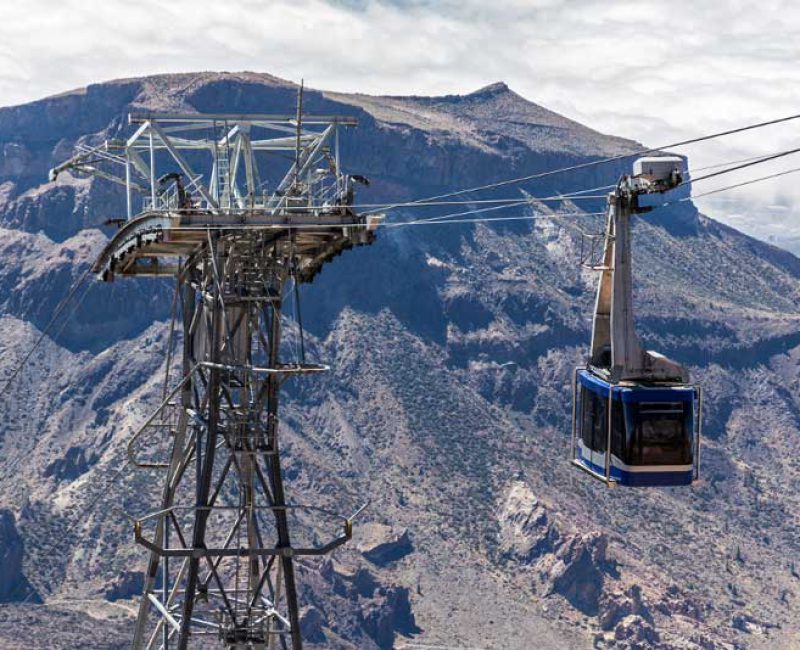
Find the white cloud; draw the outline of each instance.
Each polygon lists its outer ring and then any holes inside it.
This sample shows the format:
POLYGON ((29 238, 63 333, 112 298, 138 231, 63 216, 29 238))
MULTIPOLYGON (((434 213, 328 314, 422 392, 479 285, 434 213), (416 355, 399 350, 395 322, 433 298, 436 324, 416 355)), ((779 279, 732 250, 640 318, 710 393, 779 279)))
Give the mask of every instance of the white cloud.
MULTIPOLYGON (((376 93, 443 94, 465 92, 501 79, 525 97, 602 130, 656 144, 800 111, 800 42, 796 37, 800 22, 800 3, 784 0, 705 2, 682 0, 497 0, 329 0, 174 0, 170 2, 113 0, 2 0, 3 20, 0 24, 0 104, 13 104, 110 78, 190 70, 256 70, 306 82, 313 87, 376 93)), ((736 224, 764 236, 800 235, 800 219, 791 208, 778 218, 768 205, 800 205, 800 184, 790 175, 734 193, 740 213, 750 215, 736 224)), ((790 124, 686 150, 697 166, 796 145, 797 126, 790 124)), ((715 216, 725 218, 732 202, 718 198, 700 203, 715 216)), ((764 169, 763 174, 800 163, 800 157, 764 169)))

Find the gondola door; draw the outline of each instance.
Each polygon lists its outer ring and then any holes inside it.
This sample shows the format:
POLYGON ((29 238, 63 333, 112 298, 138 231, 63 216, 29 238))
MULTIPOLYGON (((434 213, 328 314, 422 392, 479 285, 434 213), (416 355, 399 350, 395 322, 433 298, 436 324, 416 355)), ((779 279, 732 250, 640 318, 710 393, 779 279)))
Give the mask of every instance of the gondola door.
POLYGON ((608 479, 610 478, 610 469, 608 449, 609 397, 591 389, 581 382, 576 382, 576 447, 574 457, 587 469, 608 479))

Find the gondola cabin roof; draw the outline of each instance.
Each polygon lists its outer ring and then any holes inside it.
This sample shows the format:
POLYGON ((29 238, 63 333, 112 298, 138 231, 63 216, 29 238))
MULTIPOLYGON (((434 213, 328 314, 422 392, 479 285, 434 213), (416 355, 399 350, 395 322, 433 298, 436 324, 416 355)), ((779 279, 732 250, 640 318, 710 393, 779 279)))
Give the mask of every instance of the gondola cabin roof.
POLYGON ((586 369, 578 370, 579 383, 585 388, 606 398, 611 394, 614 399, 618 399, 624 402, 638 402, 642 401, 659 402, 693 401, 695 397, 695 388, 684 384, 667 384, 637 383, 628 381, 616 384, 607 381, 586 369))

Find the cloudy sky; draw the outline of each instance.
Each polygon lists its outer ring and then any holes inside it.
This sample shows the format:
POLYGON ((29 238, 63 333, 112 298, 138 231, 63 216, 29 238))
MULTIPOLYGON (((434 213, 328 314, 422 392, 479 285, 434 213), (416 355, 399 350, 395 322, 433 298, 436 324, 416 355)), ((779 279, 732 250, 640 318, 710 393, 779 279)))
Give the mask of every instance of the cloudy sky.
MULTIPOLYGON (((800 112, 800 3, 789 0, 637 0, 169 0, 0 0, 0 105, 16 104, 106 79, 172 71, 215 70, 258 70, 305 83, 316 88, 391 94, 462 94, 501 79, 523 96, 602 131, 630 137, 652 145, 800 112)), ((800 250, 800 173, 701 201, 703 210, 757 235, 800 250)), ((696 167, 799 146, 800 120, 788 124, 684 150, 696 167)), ((800 165, 800 154, 703 185, 704 190, 800 165)))

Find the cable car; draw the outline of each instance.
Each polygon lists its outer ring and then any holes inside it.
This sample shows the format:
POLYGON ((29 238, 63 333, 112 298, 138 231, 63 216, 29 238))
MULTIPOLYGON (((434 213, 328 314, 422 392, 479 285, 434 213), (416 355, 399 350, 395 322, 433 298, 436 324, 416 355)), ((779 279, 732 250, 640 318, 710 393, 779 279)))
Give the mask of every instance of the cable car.
POLYGON ((576 466, 610 486, 686 486, 699 478, 699 460, 702 413, 702 393, 700 387, 690 384, 687 369, 656 352, 643 349, 634 328, 632 288, 630 215, 648 211, 658 203, 654 195, 668 194, 685 185, 684 159, 671 155, 637 160, 634 166, 634 176, 623 178, 610 196, 602 260, 592 268, 601 273, 595 305, 590 356, 586 367, 576 370, 573 385, 572 461, 576 466))
POLYGON ((699 411, 699 391, 695 386, 644 384, 640 382, 613 383, 605 380, 586 369, 579 369, 575 374, 576 426, 573 453, 576 463, 607 482, 630 486, 689 485, 696 479, 696 461, 699 457, 696 415, 699 411))

